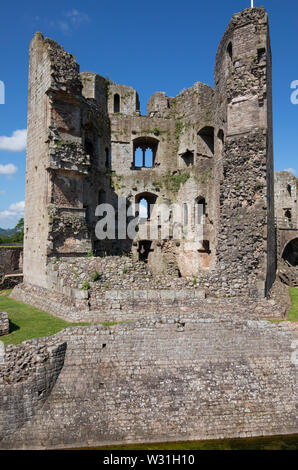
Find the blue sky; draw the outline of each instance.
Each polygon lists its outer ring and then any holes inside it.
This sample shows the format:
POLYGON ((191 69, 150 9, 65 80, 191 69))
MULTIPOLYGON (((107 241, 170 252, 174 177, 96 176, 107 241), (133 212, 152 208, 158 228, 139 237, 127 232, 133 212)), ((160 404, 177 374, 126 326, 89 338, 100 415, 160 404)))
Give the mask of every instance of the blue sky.
MULTIPOLYGON (((0 37, 1 57, 0 78, 5 84, 5 104, 0 104, 0 228, 14 227, 23 212, 25 185, 25 133, 20 132, 26 128, 28 60, 28 49, 30 41, 36 31, 40 31, 46 36, 56 40, 75 56, 82 70, 92 70, 117 82, 133 86, 139 93, 142 113, 146 113, 146 103, 155 91, 164 91, 171 97, 198 81, 213 85, 213 70, 216 51, 220 40, 233 14, 250 6, 250 0, 201 1, 197 0, 168 0, 144 2, 133 0, 107 2, 99 0, 42 2, 28 1, 1 2, 0 37)), ((298 3, 293 0, 255 0, 255 6, 263 6, 269 11, 273 60, 274 137, 275 171, 292 168, 297 173, 297 137, 298 105, 291 104, 291 83, 298 78, 297 42, 298 20, 298 3)))

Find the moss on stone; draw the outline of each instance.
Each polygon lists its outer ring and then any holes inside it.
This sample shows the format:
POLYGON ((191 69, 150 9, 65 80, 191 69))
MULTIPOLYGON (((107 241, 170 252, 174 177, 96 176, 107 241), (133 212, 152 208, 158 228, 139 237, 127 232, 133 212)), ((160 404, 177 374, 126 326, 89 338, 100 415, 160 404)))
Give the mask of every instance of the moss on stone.
POLYGON ((187 173, 177 173, 173 174, 169 173, 164 176, 164 181, 166 189, 172 192, 177 193, 179 190, 181 185, 185 184, 186 182, 190 177, 190 173, 186 172, 187 173))

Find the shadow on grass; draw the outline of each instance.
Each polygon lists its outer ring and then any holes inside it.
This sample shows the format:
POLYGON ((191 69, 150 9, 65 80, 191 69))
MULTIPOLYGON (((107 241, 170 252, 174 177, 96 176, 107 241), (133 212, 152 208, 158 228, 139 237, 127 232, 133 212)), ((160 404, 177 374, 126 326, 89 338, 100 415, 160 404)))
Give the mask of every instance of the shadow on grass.
POLYGON ((11 333, 20 329, 20 328, 17 324, 13 323, 10 319, 9 321, 9 332, 11 333))

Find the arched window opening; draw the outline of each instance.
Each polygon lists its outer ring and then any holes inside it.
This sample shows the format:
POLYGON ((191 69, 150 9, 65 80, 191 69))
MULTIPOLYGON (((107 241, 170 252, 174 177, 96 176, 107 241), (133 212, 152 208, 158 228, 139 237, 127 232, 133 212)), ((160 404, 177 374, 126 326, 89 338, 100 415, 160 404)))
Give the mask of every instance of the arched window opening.
POLYGON ((288 243, 285 248, 283 253, 282 258, 284 259, 293 266, 298 266, 298 238, 295 238, 295 239, 288 243))
POLYGON ((139 217, 143 219, 149 219, 149 212, 148 201, 144 198, 142 198, 139 203, 139 217))
POLYGON ((136 112, 139 113, 140 111, 140 102, 138 94, 136 94, 136 112))
POLYGON ((291 186, 289 183, 287 186, 287 191, 289 196, 292 196, 292 191, 291 186))
POLYGON ((117 92, 114 96, 114 113, 119 113, 120 111, 120 97, 118 93, 117 92))
POLYGON ((195 222, 198 226, 199 225, 203 224, 204 218, 204 217, 206 214, 206 202, 204 198, 202 197, 198 197, 195 202, 195 222))
POLYGON ((133 147, 133 162, 132 169, 147 168, 151 168, 155 166, 157 156, 158 140, 150 137, 141 137, 134 140, 133 147))
POLYGON ((157 196, 151 193, 144 192, 136 196, 135 201, 135 208, 136 214, 135 212, 136 217, 138 215, 141 219, 145 219, 148 220, 151 218, 153 210, 157 197, 157 196))
POLYGON ((198 155, 206 157, 213 157, 214 155, 214 128, 210 126, 207 126, 203 128, 198 132, 198 142, 197 151, 198 155))
POLYGON ((227 52, 230 63, 232 63, 233 59, 233 47, 231 42, 230 42, 227 47, 227 52))

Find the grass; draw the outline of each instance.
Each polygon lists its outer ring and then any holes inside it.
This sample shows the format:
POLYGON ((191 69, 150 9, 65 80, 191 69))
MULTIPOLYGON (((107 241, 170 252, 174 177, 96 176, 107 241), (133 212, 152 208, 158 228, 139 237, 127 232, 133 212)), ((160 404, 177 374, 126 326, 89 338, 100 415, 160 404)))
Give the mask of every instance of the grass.
POLYGON ((287 435, 283 436, 277 436, 231 439, 212 440, 200 441, 173 442, 144 444, 135 444, 89 448, 89 450, 169 450, 298 450, 298 435, 287 435))
POLYGON ((272 323, 280 323, 286 321, 298 322, 298 288, 293 287, 289 287, 289 291, 292 303, 292 306, 290 310, 286 319, 266 318, 261 318, 264 320, 269 321, 272 323))
MULTIPOLYGON (((5 344, 18 344, 29 339, 51 336, 57 333, 66 327, 77 326, 87 326, 91 324, 87 322, 71 323, 28 305, 10 298, 8 297, 12 290, 8 290, 4 291, 0 291, 0 310, 5 312, 9 315, 10 329, 11 333, 1 337, 1 341, 5 344)), ((100 322, 101 325, 108 326, 117 324, 120 322, 100 322)))
POLYGON ((10 329, 11 333, 1 337, 1 341, 5 344, 18 344, 29 339, 50 336, 69 326, 85 326, 91 324, 86 322, 78 323, 70 323, 26 304, 14 300, 8 297, 11 291, 2 291, 0 297, 0 310, 5 312, 9 315, 10 329))
POLYGON ((292 302, 292 307, 288 314, 288 320, 291 321, 298 322, 298 288, 292 287, 289 288, 289 289, 292 302))

